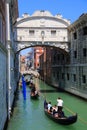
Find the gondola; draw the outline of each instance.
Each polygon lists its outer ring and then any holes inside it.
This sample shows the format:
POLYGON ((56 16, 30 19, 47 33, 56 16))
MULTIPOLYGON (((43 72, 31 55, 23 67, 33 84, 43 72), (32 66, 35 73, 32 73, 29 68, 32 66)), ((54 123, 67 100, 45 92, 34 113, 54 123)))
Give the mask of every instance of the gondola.
POLYGON ((38 99, 39 98, 39 94, 38 93, 36 94, 31 92, 30 95, 31 99, 38 99))
POLYGON ((30 81, 28 80, 26 80, 26 85, 29 85, 30 83, 30 81))
POLYGON ((76 122, 77 120, 77 114, 71 116, 65 117, 67 116, 61 117, 55 117, 53 114, 49 113, 47 109, 45 108, 44 107, 44 111, 47 116, 51 119, 57 123, 64 125, 70 125, 76 122))

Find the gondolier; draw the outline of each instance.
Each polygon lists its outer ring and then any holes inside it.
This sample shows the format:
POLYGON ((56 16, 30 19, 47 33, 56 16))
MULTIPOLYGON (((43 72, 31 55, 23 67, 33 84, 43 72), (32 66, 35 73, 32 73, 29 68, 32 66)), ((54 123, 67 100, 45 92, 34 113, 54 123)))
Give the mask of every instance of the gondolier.
POLYGON ((58 112, 62 111, 63 105, 63 100, 59 97, 58 96, 57 100, 58 112))

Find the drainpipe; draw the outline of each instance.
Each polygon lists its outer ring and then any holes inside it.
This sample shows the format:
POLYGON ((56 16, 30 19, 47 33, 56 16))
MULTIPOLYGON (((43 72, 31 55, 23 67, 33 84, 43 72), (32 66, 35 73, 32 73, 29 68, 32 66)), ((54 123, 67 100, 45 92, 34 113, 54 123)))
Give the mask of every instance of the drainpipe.
POLYGON ((21 68, 21 64, 20 61, 21 63, 20 57, 21 59, 20 53, 19 51, 19 59, 18 57, 19 61, 19 70, 17 71, 19 71, 18 75, 18 79, 20 79, 21 68))
POLYGON ((8 71, 7 75, 8 85, 8 118, 10 121, 11 108, 10 95, 11 97, 10 93, 11 95, 11 87, 10 83, 11 79, 10 74, 10 70, 11 66, 10 65, 10 48, 11 50, 10 46, 11 42, 10 35, 10 21, 9 8, 9 2, 6 2, 6 36, 7 44, 7 48, 8 56, 7 54, 8 58, 8 61, 7 59, 8 64, 7 73, 8 71))

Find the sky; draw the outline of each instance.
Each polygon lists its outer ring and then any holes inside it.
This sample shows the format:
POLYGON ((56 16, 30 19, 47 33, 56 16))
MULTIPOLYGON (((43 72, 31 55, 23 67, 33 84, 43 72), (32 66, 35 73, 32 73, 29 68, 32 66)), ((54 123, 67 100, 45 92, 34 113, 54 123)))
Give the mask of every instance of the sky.
POLYGON ((49 11, 54 17, 57 14, 61 14, 63 18, 70 20, 71 22, 72 23, 78 19, 80 15, 84 14, 82 13, 87 13, 87 0, 18 0, 19 16, 19 17, 23 17, 21 16, 25 13, 29 13, 27 14, 32 15, 35 11, 40 10, 45 10, 49 11))
POLYGON ((23 13, 27 13, 31 15, 37 10, 47 10, 51 12, 51 15, 52 13, 55 17, 56 14, 61 14, 64 18, 72 20, 70 21, 73 22, 78 19, 79 16, 83 13, 87 13, 87 0, 18 0, 19 13, 19 17, 21 17, 23 13))

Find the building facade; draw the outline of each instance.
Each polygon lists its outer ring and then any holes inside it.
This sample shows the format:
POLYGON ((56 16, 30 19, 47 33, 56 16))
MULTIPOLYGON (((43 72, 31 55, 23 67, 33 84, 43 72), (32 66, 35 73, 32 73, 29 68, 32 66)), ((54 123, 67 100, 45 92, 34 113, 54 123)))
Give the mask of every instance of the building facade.
POLYGON ((70 64, 70 57, 68 51, 67 53, 64 49, 56 48, 58 47, 53 48, 55 47, 46 47, 44 52, 43 55, 40 56, 40 71, 41 79, 44 79, 46 83, 55 87, 58 88, 61 86, 65 87, 63 86, 65 86, 65 78, 64 80, 65 76, 64 78, 65 72, 65 66, 66 64, 70 64))
MULTIPOLYGON (((14 59, 15 55, 15 46, 13 42, 12 33, 13 35, 13 29, 12 31, 13 25, 12 20, 11 20, 13 16, 10 14, 13 13, 8 10, 12 9, 10 10, 13 11, 13 7, 12 8, 11 3, 14 1, 8 0, 0 0, 0 62, 1 60, 0 65, 0 75, 1 79, 0 86, 0 130, 2 130, 4 127, 7 120, 8 118, 9 120, 10 113, 11 111, 14 98, 14 93, 16 89, 17 85, 15 84, 17 83, 15 79, 15 57, 14 59), (9 71, 8 69, 9 67, 9 71)), ((17 14, 15 18, 17 18, 18 15, 17 14)), ((17 5, 17 0, 15 4, 17 5)), ((14 6, 16 5, 12 5, 14 6)))
POLYGON ((66 91, 76 95, 85 99, 87 99, 87 14, 84 14, 80 16, 78 20, 73 23, 69 26, 68 27, 68 35, 69 41, 68 45, 69 49, 69 52, 67 52, 59 48, 52 48, 48 50, 47 49, 46 56, 46 60, 44 64, 44 60, 41 60, 41 65, 42 65, 46 64, 44 70, 44 66, 41 66, 42 73, 41 71, 41 73, 44 78, 48 84, 51 84, 52 86, 60 88, 66 91), (50 77, 49 75, 48 71, 49 72, 50 72, 50 77), (43 73, 46 72, 46 74, 43 73), (43 76, 47 75, 46 76, 46 77, 43 76), (46 69, 47 71, 45 71, 46 69))
POLYGON ((3 1, 4 0, 0 0, 0 80, 1 78, 0 87, 0 130, 2 130, 4 127, 5 121, 6 123, 7 115, 7 105, 8 107, 7 102, 7 98, 6 100, 7 96, 7 92, 6 94, 7 90, 7 77, 6 79, 7 75, 7 71, 6 66, 7 60, 6 56, 7 58, 6 40, 6 30, 5 32, 6 28, 5 15, 5 0, 3 1))
POLYGON ((68 72, 69 76, 69 80, 66 80, 66 84, 65 89, 68 91, 72 92, 77 95, 87 99, 87 12, 86 14, 82 14, 77 20, 68 27, 69 35, 69 44, 70 50, 69 48, 70 52, 70 63, 68 72))

